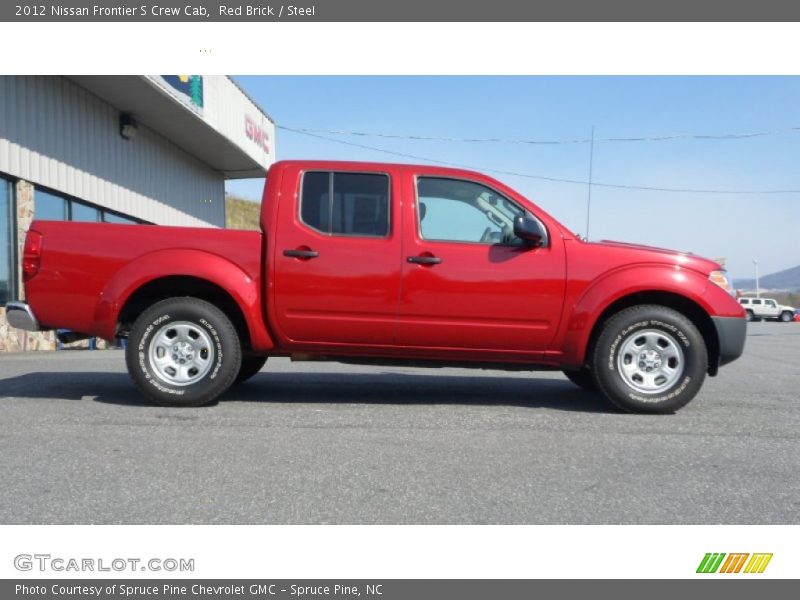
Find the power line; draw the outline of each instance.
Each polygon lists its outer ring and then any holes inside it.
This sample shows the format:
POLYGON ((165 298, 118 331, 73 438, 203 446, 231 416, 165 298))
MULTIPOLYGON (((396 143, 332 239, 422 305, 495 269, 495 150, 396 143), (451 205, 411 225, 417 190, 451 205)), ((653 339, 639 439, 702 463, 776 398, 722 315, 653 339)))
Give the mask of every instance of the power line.
MULTIPOLYGON (((539 145, 555 145, 588 144, 592 143, 592 138, 587 138, 552 140, 538 140, 534 139, 494 137, 482 138, 432 136, 408 134, 391 134, 385 133, 291 127, 281 127, 295 132, 302 133, 375 138, 468 143, 497 143, 539 145)), ((800 131, 800 127, 787 127, 783 128, 754 132, 715 134, 677 134, 654 136, 596 138, 593 142, 653 142, 683 140, 740 140, 796 132, 800 131)))
MULTIPOLYGON (((331 142, 359 148, 394 156, 452 167, 478 171, 485 171, 504 175, 537 180, 586 186, 591 183, 587 180, 562 178, 483 167, 461 164, 418 155, 400 152, 358 143, 332 138, 305 130, 276 125, 275 128, 331 142)), ((641 186, 591 181, 592 186, 619 189, 660 192, 735 195, 800 194, 800 189, 774 190, 732 190, 660 187, 656 186, 641 186)))

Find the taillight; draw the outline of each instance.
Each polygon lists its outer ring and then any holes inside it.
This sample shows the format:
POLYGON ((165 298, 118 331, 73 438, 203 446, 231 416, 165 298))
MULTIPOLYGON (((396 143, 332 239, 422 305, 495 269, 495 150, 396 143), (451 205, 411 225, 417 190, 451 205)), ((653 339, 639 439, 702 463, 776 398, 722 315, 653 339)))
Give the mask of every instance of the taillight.
POLYGON ((24 248, 22 264, 23 280, 27 282, 37 274, 40 268, 43 240, 42 234, 34 230, 30 230, 27 235, 24 248))

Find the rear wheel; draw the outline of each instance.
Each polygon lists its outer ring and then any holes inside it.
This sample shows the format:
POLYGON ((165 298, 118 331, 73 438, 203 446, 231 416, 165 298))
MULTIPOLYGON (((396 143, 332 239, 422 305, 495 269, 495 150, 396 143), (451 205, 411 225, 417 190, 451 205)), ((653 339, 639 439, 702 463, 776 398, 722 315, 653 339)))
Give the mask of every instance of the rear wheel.
POLYGON ((235 384, 243 383, 259 373, 267 361, 267 357, 259 356, 253 356, 249 357, 243 357, 240 370, 235 380, 235 384))
POLYGON ((241 369, 241 351, 239 337, 230 320, 220 309, 206 301, 189 297, 179 297, 161 301, 144 311, 133 325, 126 349, 126 363, 133 381, 143 394, 158 404, 166 406, 199 406, 210 403, 231 386, 241 369))
POLYGON ((755 321, 755 317, 753 311, 748 309, 747 311, 746 309, 746 320, 749 322, 755 321))
POLYGON ((597 387, 593 377, 592 373, 588 368, 584 367, 579 370, 572 371, 564 370, 563 373, 571 382, 584 389, 592 391, 596 391, 597 387))
POLYGON ((703 337, 691 321, 679 312, 660 305, 641 305, 622 310, 604 325, 596 343, 593 364, 594 377, 599 389, 610 401, 623 410, 640 413, 670 413, 684 406, 697 394, 704 380, 708 364, 707 351, 703 337))
POLYGON ((784 311, 781 315, 780 319, 781 321, 786 323, 791 322, 794 320, 794 314, 789 311, 784 311))

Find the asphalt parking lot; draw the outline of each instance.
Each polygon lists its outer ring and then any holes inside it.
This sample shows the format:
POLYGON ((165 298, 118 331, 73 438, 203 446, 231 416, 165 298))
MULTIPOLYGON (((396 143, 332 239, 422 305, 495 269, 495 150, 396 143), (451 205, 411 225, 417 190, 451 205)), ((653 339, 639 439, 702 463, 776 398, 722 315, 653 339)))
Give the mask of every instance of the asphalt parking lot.
POLYGON ((674 416, 621 415, 598 396, 575 387, 559 373, 510 373, 495 371, 396 369, 273 360, 251 381, 229 392, 218 405, 196 409, 169 409, 148 405, 138 396, 128 378, 121 351, 70 351, 48 354, 0 355, 0 524, 144 523, 313 524, 325 523, 514 524, 614 523, 665 524, 800 524, 800 324, 756 323, 750 325, 745 356, 707 381, 698 398, 674 416))

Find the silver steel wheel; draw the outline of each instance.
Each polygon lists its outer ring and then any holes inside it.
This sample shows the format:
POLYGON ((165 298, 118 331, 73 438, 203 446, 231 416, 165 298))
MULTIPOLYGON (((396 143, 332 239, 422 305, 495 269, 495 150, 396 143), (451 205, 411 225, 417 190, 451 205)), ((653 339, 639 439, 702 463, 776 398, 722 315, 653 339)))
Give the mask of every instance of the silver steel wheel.
POLYGON ((187 386, 202 380, 214 364, 215 350, 210 336, 205 329, 187 321, 176 321, 168 324, 159 329, 153 336, 150 343, 148 355, 150 364, 155 374, 166 383, 175 386, 187 386))
POLYGON ((684 355, 678 341, 664 331, 653 329, 645 329, 631 334, 623 341, 617 359, 617 368, 625 383, 634 390, 643 394, 659 394, 670 388, 681 376, 685 368, 684 355))

